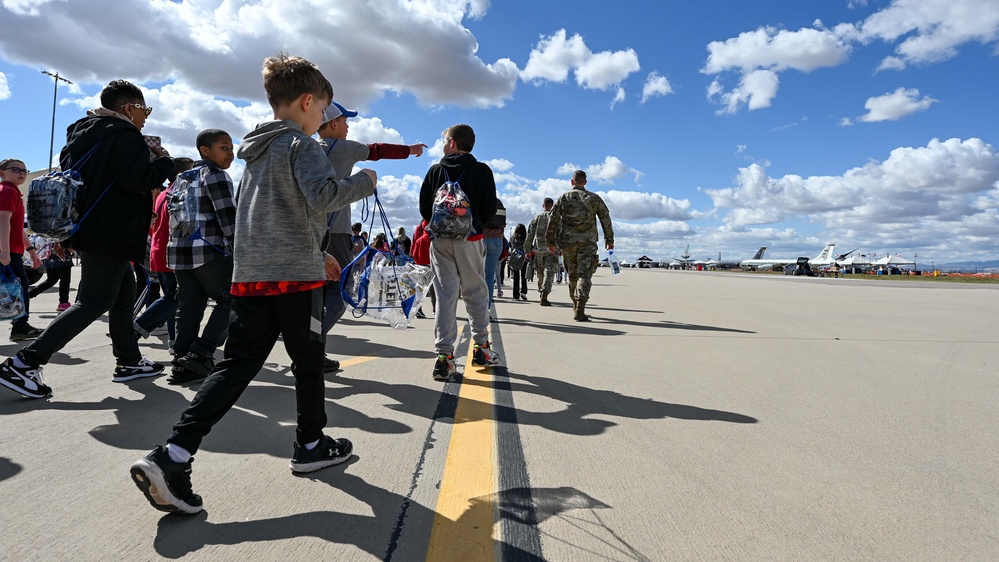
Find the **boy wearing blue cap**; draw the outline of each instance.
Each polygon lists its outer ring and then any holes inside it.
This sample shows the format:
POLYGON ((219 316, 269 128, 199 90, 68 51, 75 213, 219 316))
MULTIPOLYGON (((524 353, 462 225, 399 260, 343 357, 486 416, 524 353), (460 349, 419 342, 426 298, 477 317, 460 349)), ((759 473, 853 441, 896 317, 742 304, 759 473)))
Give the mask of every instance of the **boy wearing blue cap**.
MULTIPOLYGON (((357 111, 348 110, 334 100, 326 110, 326 120, 319 129, 320 144, 334 168, 337 181, 348 176, 356 163, 367 160, 394 159, 404 159, 411 155, 421 156, 427 145, 421 143, 406 145, 380 143, 366 144, 346 139, 349 127, 346 119, 358 116, 357 111)), ((354 257, 350 207, 346 206, 328 215, 328 241, 326 251, 333 256, 341 267, 346 266, 354 257)), ((331 281, 327 283, 322 330, 325 337, 347 309, 341 297, 339 281, 331 281)), ((339 371, 339 361, 327 358, 325 362, 325 373, 339 371)))

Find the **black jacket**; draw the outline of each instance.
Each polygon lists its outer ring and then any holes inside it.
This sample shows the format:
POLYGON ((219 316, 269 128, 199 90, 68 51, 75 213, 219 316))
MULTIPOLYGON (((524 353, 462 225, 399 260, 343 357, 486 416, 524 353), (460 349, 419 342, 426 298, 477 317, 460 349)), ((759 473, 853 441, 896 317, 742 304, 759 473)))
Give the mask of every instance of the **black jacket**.
POLYGON ((470 153, 456 153, 442 157, 440 163, 432 166, 426 175, 421 188, 420 199, 420 212, 424 220, 431 221, 433 202, 437 191, 442 184, 447 181, 457 182, 468 197, 472 208, 473 224, 476 234, 481 234, 483 230, 482 224, 489 221, 495 215, 497 206, 496 187, 492 171, 488 165, 479 162, 470 153))
POLYGON ((60 153, 60 162, 63 169, 68 169, 83 158, 91 148, 99 144, 89 159, 78 169, 87 188, 81 207, 81 214, 92 209, 80 224, 80 228, 67 245, 77 250, 90 251, 129 261, 143 261, 146 251, 146 244, 152 213, 152 189, 162 186, 174 166, 172 158, 162 156, 150 162, 150 151, 140 131, 130 124, 116 117, 88 115, 69 126, 67 130, 67 143, 60 153), (110 183, 110 188, 102 198, 98 199, 110 183))

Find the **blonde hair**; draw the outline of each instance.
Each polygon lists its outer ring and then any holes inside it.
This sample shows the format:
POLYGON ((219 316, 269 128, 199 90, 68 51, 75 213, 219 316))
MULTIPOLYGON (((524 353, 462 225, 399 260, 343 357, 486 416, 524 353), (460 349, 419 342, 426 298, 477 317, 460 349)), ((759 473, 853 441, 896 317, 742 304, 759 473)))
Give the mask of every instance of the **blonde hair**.
POLYGON ((272 108, 276 109, 281 106, 290 104, 304 94, 309 94, 332 101, 333 89, 330 83, 313 63, 303 58, 289 55, 282 52, 275 56, 265 59, 262 72, 267 99, 272 108))

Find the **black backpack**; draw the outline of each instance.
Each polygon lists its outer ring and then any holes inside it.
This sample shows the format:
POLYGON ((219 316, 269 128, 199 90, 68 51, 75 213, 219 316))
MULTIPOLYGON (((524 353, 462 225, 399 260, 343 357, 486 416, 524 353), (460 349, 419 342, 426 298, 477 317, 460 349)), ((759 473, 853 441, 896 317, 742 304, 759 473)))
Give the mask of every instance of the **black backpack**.
POLYGON ((483 224, 483 228, 498 229, 505 229, 507 224, 506 217, 506 210, 501 200, 497 198, 496 203, 496 214, 488 222, 483 224))

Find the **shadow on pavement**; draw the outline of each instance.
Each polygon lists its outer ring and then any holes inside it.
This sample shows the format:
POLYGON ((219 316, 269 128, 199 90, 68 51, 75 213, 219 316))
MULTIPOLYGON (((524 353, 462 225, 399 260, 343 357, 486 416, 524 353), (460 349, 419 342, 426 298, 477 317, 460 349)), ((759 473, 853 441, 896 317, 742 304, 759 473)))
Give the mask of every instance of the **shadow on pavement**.
MULTIPOLYGON (((523 507, 510 502, 506 497, 521 495, 510 491, 472 500, 469 508, 455 521, 438 517, 435 511, 394 492, 373 485, 339 467, 335 467, 301 477, 334 488, 333 493, 342 492, 364 503, 370 508, 371 514, 366 515, 326 511, 317 511, 259 520, 211 523, 206 512, 193 516, 165 515, 160 519, 153 546, 158 554, 167 558, 176 559, 198 551, 207 546, 265 542, 301 537, 313 537, 333 543, 354 546, 381 560, 404 559, 424 559, 431 531, 436 523, 445 535, 467 527, 464 518, 477 519, 483 510, 497 507, 512 517, 523 507), (399 536, 394 533, 401 513, 405 513, 401 535, 409 551, 399 551, 399 536)), ((546 519, 571 510, 604 508, 608 506, 573 488, 533 489, 532 494, 538 498, 538 510, 546 519)), ((509 544, 500 545, 507 560, 543 560, 540 556, 509 544)), ((195 486, 195 491, 203 495, 207 509, 211 509, 212 496, 210 490, 202 490, 195 486)), ((360 461, 356 455, 345 467, 360 461)), ((197 483, 197 470, 193 477, 197 483)))
POLYGON ((11 478, 19 473, 23 470, 22 466, 5 457, 0 457, 0 481, 2 481, 11 478))

